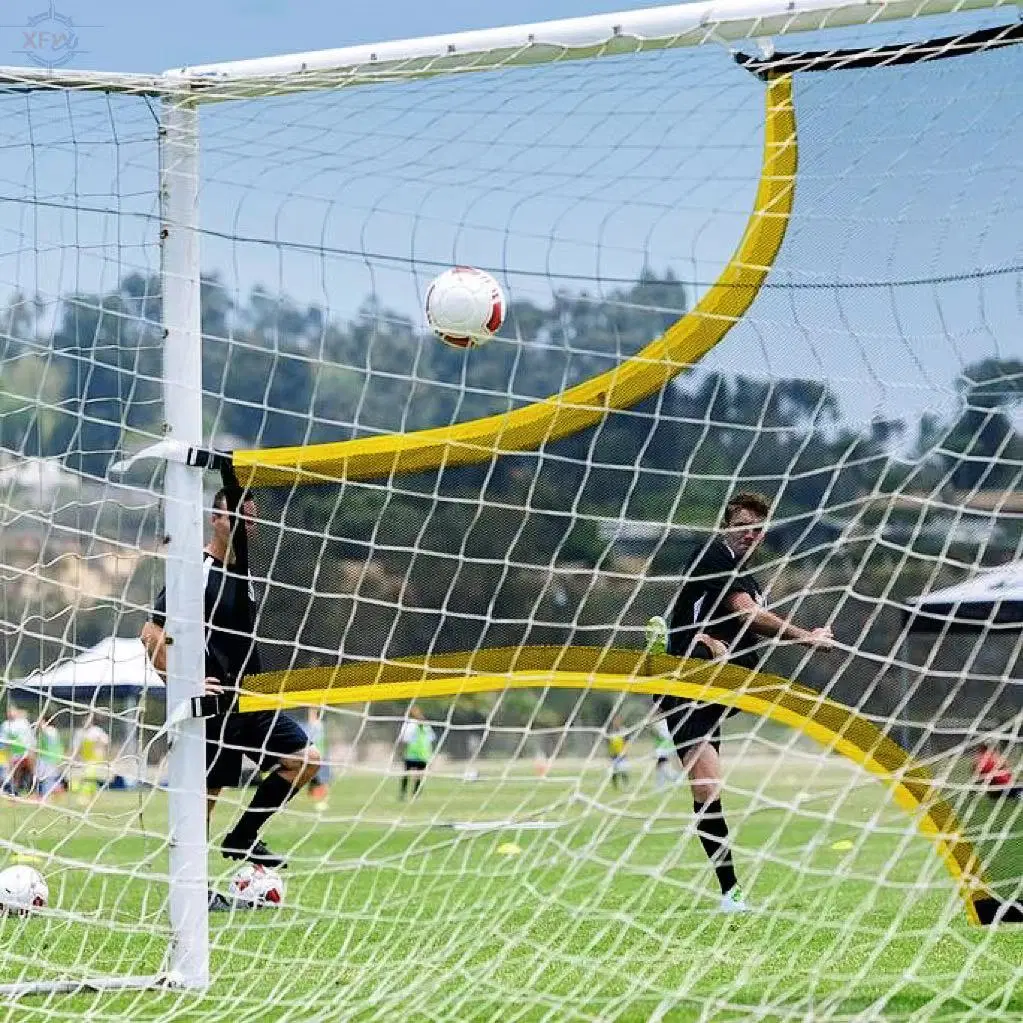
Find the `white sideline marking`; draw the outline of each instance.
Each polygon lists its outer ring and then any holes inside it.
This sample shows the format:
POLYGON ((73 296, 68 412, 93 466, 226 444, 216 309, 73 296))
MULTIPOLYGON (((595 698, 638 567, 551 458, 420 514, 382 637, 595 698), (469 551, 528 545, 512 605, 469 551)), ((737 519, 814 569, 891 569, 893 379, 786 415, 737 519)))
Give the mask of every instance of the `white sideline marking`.
POLYGON ((567 821, 518 821, 508 820, 452 822, 442 825, 457 831, 480 832, 508 829, 521 830, 551 830, 559 828, 568 823, 567 821))

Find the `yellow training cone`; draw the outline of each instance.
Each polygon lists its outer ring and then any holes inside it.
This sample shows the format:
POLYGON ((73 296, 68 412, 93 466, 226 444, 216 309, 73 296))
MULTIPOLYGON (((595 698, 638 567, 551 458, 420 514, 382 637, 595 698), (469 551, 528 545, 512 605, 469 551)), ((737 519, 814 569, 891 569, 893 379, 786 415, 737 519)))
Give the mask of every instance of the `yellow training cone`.
POLYGON ((502 843, 497 849, 498 855, 511 856, 518 855, 521 851, 520 847, 514 843, 502 843))
POLYGON ((838 851, 846 851, 853 848, 853 842, 849 840, 846 839, 835 842, 831 847, 832 849, 838 851))

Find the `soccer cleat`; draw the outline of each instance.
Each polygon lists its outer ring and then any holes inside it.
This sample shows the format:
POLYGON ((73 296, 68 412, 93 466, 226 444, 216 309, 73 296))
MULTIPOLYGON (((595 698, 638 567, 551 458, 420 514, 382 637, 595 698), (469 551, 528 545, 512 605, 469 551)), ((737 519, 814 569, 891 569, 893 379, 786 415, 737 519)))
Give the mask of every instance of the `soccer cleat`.
POLYGON ((247 861, 272 869, 282 870, 288 867, 286 859, 272 852, 260 838, 248 844, 231 833, 225 839, 221 850, 224 857, 231 859, 247 861))
POLYGON ((210 889, 208 892, 208 912, 229 912, 236 908, 248 908, 238 903, 237 900, 231 900, 222 894, 210 889))
POLYGON ((250 902, 235 898, 229 898, 220 893, 210 889, 208 892, 208 912, 230 912, 236 910, 246 910, 256 908, 256 903, 250 902))
POLYGON ((668 624, 662 616, 654 615, 648 621, 646 627, 646 641, 648 653, 653 654, 666 654, 668 637, 668 624))
POLYGON ((726 914, 737 914, 749 912, 750 908, 744 899, 740 888, 737 885, 721 896, 719 906, 719 912, 726 914))

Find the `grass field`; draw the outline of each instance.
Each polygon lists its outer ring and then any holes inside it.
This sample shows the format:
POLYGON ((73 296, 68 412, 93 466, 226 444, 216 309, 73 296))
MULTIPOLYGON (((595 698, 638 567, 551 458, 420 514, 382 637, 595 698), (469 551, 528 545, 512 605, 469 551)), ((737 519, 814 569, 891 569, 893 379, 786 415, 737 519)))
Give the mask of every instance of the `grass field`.
MULTIPOLYGON (((691 827, 691 802, 686 785, 658 793, 638 772, 625 796, 613 793, 601 768, 566 767, 538 780, 527 764, 490 766, 478 782, 433 776, 414 805, 398 803, 396 779, 354 770, 334 780, 328 809, 318 813, 305 793, 269 828, 269 841, 292 855, 285 908, 211 916, 213 986, 206 995, 156 991, 28 997, 0 1008, 2 1020, 402 1020, 644 1020, 1023 1019, 1023 928, 979 929, 968 925, 953 884, 933 846, 890 801, 882 787, 834 759, 765 758, 739 766, 726 749, 731 766, 726 806, 733 824, 739 872, 755 911, 736 919, 718 915, 715 884, 691 827), (459 830, 450 824, 512 819, 557 825, 546 829, 459 830)), ((159 972, 167 946, 163 794, 106 793, 87 809, 64 797, 54 807, 10 801, 0 804, 1 860, 31 851, 50 884, 51 913, 0 922, 0 980, 159 972)), ((230 871, 219 856, 211 856, 210 868, 222 888, 230 871)), ((227 829, 234 811, 222 805, 215 828, 227 829)))

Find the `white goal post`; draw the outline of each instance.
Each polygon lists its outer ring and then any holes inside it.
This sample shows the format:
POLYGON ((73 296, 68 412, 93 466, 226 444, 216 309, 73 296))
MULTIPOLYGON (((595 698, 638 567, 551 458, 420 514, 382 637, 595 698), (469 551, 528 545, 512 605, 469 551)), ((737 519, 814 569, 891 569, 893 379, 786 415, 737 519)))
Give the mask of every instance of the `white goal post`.
POLYGON ((201 166, 204 152, 203 107, 301 93, 486 72, 705 45, 733 45, 749 40, 769 57, 775 37, 1008 6, 1010 0, 849 0, 705 0, 694 3, 267 58, 181 68, 155 76, 60 70, 0 68, 0 86, 25 93, 67 91, 143 96, 158 104, 160 278, 162 283, 164 443, 149 452, 166 458, 163 492, 166 538, 167 635, 173 640, 168 650, 167 709, 172 739, 168 758, 170 947, 164 968, 154 975, 0 983, 0 997, 17 997, 44 992, 155 986, 203 990, 211 984, 207 888, 203 722, 178 712, 201 693, 204 671, 203 577, 203 468, 187 455, 213 446, 203 416, 202 248, 205 243, 201 166))

